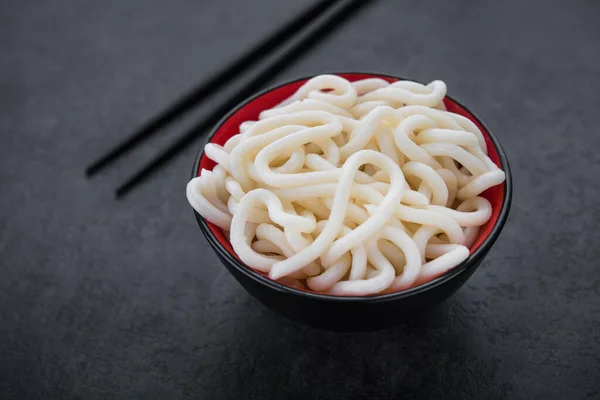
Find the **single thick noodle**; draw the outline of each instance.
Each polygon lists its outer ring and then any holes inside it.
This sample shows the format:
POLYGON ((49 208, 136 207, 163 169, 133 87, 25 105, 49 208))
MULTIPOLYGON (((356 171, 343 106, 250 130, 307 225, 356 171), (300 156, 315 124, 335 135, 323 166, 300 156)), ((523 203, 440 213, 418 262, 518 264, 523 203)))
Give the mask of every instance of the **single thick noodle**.
POLYGON ((261 112, 258 121, 246 121, 240 125, 239 131, 222 146, 210 143, 205 146, 205 155, 217 164, 212 171, 204 170, 187 184, 187 198, 192 207, 207 220, 228 232, 233 249, 245 264, 286 285, 334 295, 361 296, 399 291, 421 284, 445 273, 465 260, 481 226, 489 220, 493 211, 489 201, 479 195, 487 189, 504 181, 506 175, 488 157, 484 137, 476 125, 465 117, 446 111, 443 102, 447 87, 441 80, 425 85, 408 81, 390 83, 381 79, 368 79, 352 82, 334 75, 322 75, 310 79, 292 96, 275 107, 261 112))

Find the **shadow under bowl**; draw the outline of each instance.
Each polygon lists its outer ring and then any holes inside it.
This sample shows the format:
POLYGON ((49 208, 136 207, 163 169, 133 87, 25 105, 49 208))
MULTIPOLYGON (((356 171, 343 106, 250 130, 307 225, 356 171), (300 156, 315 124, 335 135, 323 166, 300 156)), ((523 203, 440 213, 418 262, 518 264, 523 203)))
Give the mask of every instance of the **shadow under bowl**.
MULTIPOLYGON (((447 95, 444 101, 447 110, 467 117, 477 125, 484 135, 490 159, 506 173, 505 183, 486 190, 482 195, 489 200, 492 206, 492 217, 480 230, 478 237, 470 249, 470 256, 462 263, 446 273, 424 284, 405 290, 389 294, 361 297, 350 297, 334 296, 293 288, 272 280, 266 275, 247 266, 239 259, 222 230, 209 222, 194 211, 198 224, 209 243, 230 273, 249 293, 269 308, 289 318, 311 326, 329 330, 346 331, 366 331, 390 327, 403 321, 424 315, 459 289, 477 269, 497 239, 507 219, 510 208, 512 193, 511 173, 507 158, 498 140, 477 117, 464 106, 447 95)), ((312 76, 289 81, 263 91, 244 101, 223 118, 212 130, 208 138, 210 142, 222 145, 232 136, 239 132, 239 125, 244 121, 257 119, 260 112, 273 107, 291 95, 312 76)), ((333 73, 351 81, 369 78, 380 78, 392 82, 406 79, 377 73, 333 73)), ((197 177, 202 169, 210 170, 216 165, 201 150, 193 166, 192 177, 197 177)))

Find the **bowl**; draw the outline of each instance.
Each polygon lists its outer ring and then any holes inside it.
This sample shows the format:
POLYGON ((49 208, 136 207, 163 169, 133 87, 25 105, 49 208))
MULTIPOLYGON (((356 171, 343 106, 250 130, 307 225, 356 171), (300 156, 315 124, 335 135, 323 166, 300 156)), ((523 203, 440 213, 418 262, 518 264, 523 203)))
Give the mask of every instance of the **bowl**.
MULTIPOLYGON (((474 114, 453 98, 446 96, 444 101, 448 110, 462 115, 473 121, 483 133, 488 147, 489 156, 506 174, 505 182, 489 189, 482 194, 492 205, 492 217, 482 228, 470 251, 470 256, 463 262, 451 270, 435 279, 416 287, 394 293, 364 297, 345 297, 322 294, 290 287, 272 280, 262 273, 252 269, 240 261, 222 230, 209 222, 194 211, 200 229, 226 268, 249 293, 269 308, 286 317, 317 328, 341 331, 367 331, 393 326, 407 319, 427 313, 458 290, 476 270, 497 239, 507 219, 510 207, 512 190, 511 174, 507 158, 498 140, 474 114)), ((223 118, 211 131, 208 141, 223 145, 229 137, 239 132, 239 124, 247 120, 256 120, 260 112, 274 106, 291 95, 312 76, 292 80, 263 91, 244 101, 223 118)), ((391 82, 406 78, 374 73, 331 73, 352 81, 370 78, 381 78, 391 82)), ((198 176, 202 168, 211 170, 214 164, 201 149, 194 164, 192 177, 198 176)))

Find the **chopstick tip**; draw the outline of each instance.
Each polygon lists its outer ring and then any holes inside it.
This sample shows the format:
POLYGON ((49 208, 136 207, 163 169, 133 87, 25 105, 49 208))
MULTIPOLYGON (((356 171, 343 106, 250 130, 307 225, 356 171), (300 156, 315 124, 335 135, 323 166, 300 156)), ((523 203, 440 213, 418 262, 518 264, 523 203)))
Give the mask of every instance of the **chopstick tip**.
POLYGON ((96 170, 90 166, 85 169, 85 176, 88 178, 92 177, 95 174, 96 170))
POLYGON ((115 190, 114 195, 115 200, 121 200, 127 193, 130 189, 131 187, 128 185, 123 185, 121 186, 115 190))

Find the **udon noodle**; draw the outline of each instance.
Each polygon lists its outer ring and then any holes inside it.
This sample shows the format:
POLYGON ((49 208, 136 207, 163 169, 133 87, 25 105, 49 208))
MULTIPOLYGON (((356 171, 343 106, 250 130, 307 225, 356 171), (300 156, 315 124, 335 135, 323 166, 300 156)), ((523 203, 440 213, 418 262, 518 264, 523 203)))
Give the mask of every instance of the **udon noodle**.
POLYGON ((504 181, 506 175, 488 158, 485 139, 476 125, 465 117, 446 111, 443 101, 447 91, 444 81, 434 81, 427 85, 406 81, 390 83, 381 79, 368 79, 352 82, 336 75, 322 75, 310 79, 290 97, 275 107, 261 112, 257 121, 246 121, 240 125, 239 131, 222 146, 210 143, 205 146, 205 155, 217 164, 212 171, 205 169, 187 184, 187 200, 199 214, 228 233, 233 249, 245 264, 284 284, 334 295, 370 295, 402 290, 421 284, 445 273, 465 260, 481 226, 489 220, 492 210, 490 202, 479 195, 487 189, 504 181))

